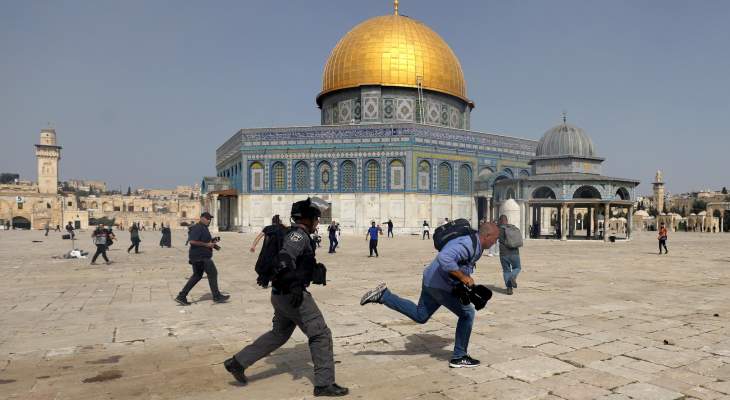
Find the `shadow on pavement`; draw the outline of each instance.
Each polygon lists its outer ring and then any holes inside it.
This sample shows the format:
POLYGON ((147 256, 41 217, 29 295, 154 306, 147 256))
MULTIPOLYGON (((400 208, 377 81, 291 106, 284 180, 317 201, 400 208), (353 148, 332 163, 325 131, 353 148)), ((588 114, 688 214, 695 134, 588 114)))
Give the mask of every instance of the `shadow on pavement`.
POLYGON ((412 334, 406 338, 405 348, 401 350, 381 351, 371 350, 361 351, 353 354, 358 355, 389 355, 393 356, 402 355, 416 355, 427 354, 438 360, 447 361, 451 359, 452 354, 452 350, 444 350, 443 348, 452 344, 454 340, 453 337, 446 337, 430 334, 412 334))

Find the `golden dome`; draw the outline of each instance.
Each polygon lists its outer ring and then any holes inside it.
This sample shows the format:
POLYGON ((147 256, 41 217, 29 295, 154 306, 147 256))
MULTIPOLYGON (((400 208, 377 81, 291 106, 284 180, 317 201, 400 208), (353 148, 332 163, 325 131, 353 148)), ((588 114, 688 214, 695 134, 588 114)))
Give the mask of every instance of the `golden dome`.
POLYGON ((472 105, 466 94, 466 87, 460 63, 453 51, 441 37, 422 22, 401 15, 386 15, 369 19, 356 26, 341 39, 332 51, 324 67, 322 92, 317 97, 318 104, 324 94, 341 89, 370 85, 409 87, 417 88, 419 78, 424 89, 445 93, 458 97, 472 105))

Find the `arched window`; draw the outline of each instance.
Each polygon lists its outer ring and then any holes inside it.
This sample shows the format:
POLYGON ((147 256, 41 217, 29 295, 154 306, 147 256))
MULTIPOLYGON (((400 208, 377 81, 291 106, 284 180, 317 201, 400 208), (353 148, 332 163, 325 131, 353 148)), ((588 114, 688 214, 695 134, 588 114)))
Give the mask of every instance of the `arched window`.
POLYGON ((431 187, 431 164, 427 161, 423 160, 419 163, 418 170, 418 190, 423 191, 430 191, 431 187))
POLYGON ((308 191, 310 186, 309 183, 309 166, 305 161, 301 161, 296 164, 295 168, 294 183, 294 187, 295 191, 304 192, 308 191))
POLYGON ((365 187, 366 191, 378 191, 380 187, 380 167, 377 161, 373 160, 369 160, 366 165, 365 187))
POLYGON ((602 197, 599 191, 595 187, 588 185, 583 186, 576 190, 573 196, 574 199, 601 199, 602 197))
POLYGON ((332 190, 333 183, 332 174, 332 170, 331 165, 325 161, 320 163, 318 169, 319 169, 317 177, 317 191, 328 191, 332 190))
POLYGON ((537 189, 533 192, 532 197, 535 199, 556 199, 556 196, 554 192, 551 188, 543 186, 537 189))
POLYGON ((452 188, 451 181, 451 167, 448 163, 444 162, 439 165, 438 170, 438 191, 441 193, 450 193, 452 188))
POLYGON ((630 195, 627 189, 623 187, 622 187, 617 190, 615 198, 618 200, 630 200, 630 195))
POLYGON ((505 195, 505 199, 515 199, 516 197, 515 192, 513 188, 508 188, 505 195))
POLYGON ((389 186, 390 190, 405 190, 405 170, 403 162, 400 160, 393 160, 390 164, 390 184, 389 186))
POLYGON ((340 191, 354 191, 356 182, 355 171, 355 165, 352 161, 348 160, 341 163, 340 174, 340 191))
POLYGON ((262 164, 258 162, 255 162, 250 165, 250 174, 251 184, 250 182, 251 191, 260 191, 264 190, 264 169, 262 164))
POLYGON ((285 165, 281 162, 275 162, 272 167, 272 186, 273 190, 278 191, 282 191, 286 190, 286 169, 285 165))
POLYGON ((526 178, 530 176, 530 174, 528 170, 527 170, 524 169, 519 172, 519 177, 522 178, 526 178))
POLYGON ((472 170, 468 165, 464 164, 459 168, 459 189, 460 193, 467 194, 471 193, 472 189, 472 170))

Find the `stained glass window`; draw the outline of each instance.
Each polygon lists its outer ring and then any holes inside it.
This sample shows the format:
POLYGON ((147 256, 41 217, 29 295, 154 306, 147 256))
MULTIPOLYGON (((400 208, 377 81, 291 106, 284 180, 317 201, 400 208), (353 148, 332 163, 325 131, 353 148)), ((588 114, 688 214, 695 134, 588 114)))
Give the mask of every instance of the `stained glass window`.
POLYGON ((366 189, 372 191, 377 191, 379 188, 379 179, 380 171, 378 163, 374 160, 370 160, 366 166, 366 189))
POLYGON ((448 163, 441 163, 438 168, 438 188, 439 192, 445 193, 449 193, 451 190, 451 168, 448 163))
POLYGON ((348 160, 343 163, 341 167, 341 190, 346 191, 354 191, 355 187, 355 166, 353 162, 348 160))
POLYGON ((278 191, 282 191, 286 189, 286 168, 283 163, 277 162, 272 166, 273 174, 273 189, 278 191))
POLYGON ((390 164, 390 190, 400 190, 404 189, 404 165, 402 161, 398 160, 393 160, 390 164))
POLYGON ((472 175, 471 168, 467 165, 462 165, 459 170, 459 191, 462 193, 471 193, 472 187, 472 175))
POLYGON ((418 189, 424 191, 430 191, 431 173, 431 166, 429 162, 425 161, 421 161, 419 164, 418 173, 418 189))
POLYGON ((264 172, 262 163, 257 162, 253 162, 250 167, 251 175, 251 191, 260 191, 264 189, 263 178, 263 174, 264 172))
POLYGON ((295 169, 295 189, 298 191, 308 191, 309 187, 309 167, 306 162, 302 161, 297 163, 295 169))

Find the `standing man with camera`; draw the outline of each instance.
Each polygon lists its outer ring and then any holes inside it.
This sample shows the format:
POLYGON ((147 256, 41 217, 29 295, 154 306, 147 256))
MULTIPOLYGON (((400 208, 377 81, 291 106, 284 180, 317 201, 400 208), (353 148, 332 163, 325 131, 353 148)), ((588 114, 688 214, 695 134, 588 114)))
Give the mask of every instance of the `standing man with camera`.
MULTIPOLYGON (((393 294, 383 282, 372 290, 365 293, 359 304, 379 303, 410 318, 420 324, 425 324, 442 305, 458 317, 456 328, 454 349, 449 364, 449 368, 467 368, 480 366, 480 362, 470 357, 468 353, 469 341, 475 316, 475 307, 462 301, 461 285, 472 289, 476 284, 471 276, 474 271, 476 263, 480 258, 484 249, 494 244, 499 236, 499 228, 493 223, 483 223, 476 233, 468 226, 468 234, 456 236, 449 234, 452 238, 441 247, 437 256, 423 272, 421 293, 417 304, 393 294)), ((455 223, 468 225, 468 221, 456 219, 455 223)), ((434 234, 435 242, 439 234, 440 227, 434 234)))
POLYGON ((192 266, 193 270, 193 274, 175 299, 175 301, 181 305, 187 306, 191 304, 187 300, 187 295, 198 282, 202 279, 203 273, 207 274, 210 287, 214 302, 219 303, 224 303, 231 297, 221 293, 218 288, 216 267, 212 260, 213 253, 213 249, 219 250, 220 248, 216 243, 219 239, 214 240, 209 231, 208 227, 214 217, 208 211, 201 214, 199 222, 192 226, 189 231, 188 237, 188 241, 190 245, 189 254, 189 262, 192 266))
POLYGON ((315 260, 315 245, 310 237, 317 227, 322 210, 329 206, 321 200, 309 198, 292 204, 291 216, 293 223, 292 229, 284 236, 281 249, 269 267, 269 273, 273 274, 271 302, 274 309, 273 325, 272 329, 244 348, 234 356, 224 362, 225 369, 242 385, 248 384, 244 370, 283 345, 288 341, 296 327, 300 328, 307 337, 314 368, 314 396, 338 397, 348 394, 349 390, 336 384, 332 336, 322 314, 312 296, 306 289, 312 283, 326 285, 325 267, 315 260))

